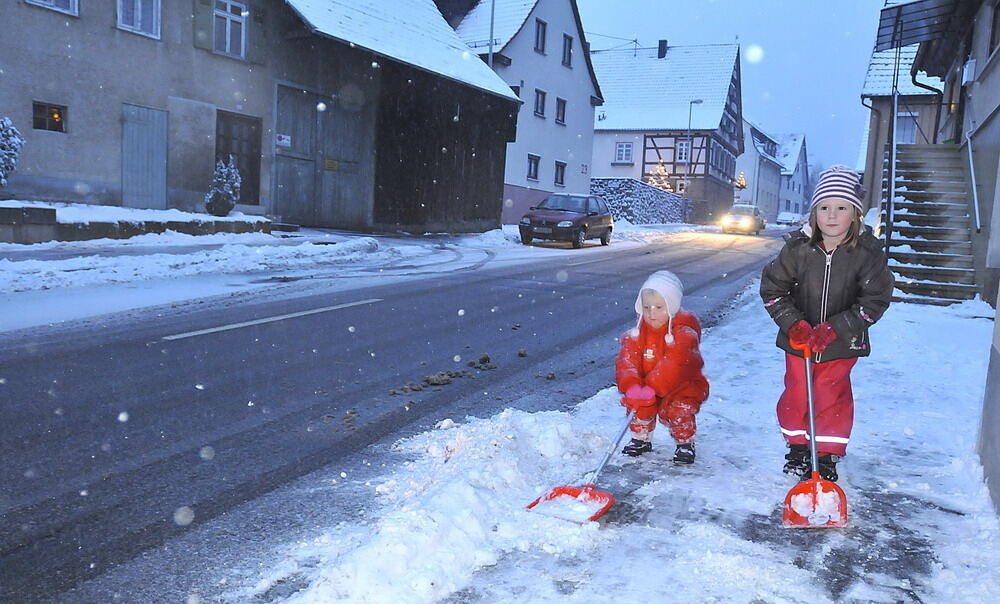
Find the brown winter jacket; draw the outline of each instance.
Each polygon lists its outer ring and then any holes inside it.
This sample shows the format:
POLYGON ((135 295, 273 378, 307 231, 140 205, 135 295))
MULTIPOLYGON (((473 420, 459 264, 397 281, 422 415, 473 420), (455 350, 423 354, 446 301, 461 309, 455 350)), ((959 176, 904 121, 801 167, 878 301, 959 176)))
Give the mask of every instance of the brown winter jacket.
POLYGON ((868 356, 870 352, 868 328, 880 318, 889 305, 895 281, 886 265, 886 259, 880 241, 864 228, 855 247, 838 246, 830 255, 819 246, 808 243, 809 239, 801 230, 791 234, 777 257, 765 266, 762 275, 760 294, 770 315, 780 328, 776 343, 778 347, 793 355, 802 356, 802 352, 791 348, 788 339, 788 329, 802 318, 814 326, 829 321, 838 337, 825 351, 814 355, 815 362, 868 356))

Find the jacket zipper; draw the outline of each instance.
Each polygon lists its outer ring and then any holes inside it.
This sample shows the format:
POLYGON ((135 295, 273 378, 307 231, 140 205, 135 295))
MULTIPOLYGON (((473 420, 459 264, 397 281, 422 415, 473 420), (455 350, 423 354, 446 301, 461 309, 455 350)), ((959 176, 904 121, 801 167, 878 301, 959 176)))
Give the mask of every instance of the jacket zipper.
MULTIPOLYGON (((836 248, 830 252, 823 251, 825 258, 825 264, 821 302, 821 314, 820 323, 826 322, 827 318, 827 312, 829 289, 831 270, 832 257, 836 250, 836 248)), ((814 353, 816 363, 821 362, 822 357, 822 353, 814 353)))

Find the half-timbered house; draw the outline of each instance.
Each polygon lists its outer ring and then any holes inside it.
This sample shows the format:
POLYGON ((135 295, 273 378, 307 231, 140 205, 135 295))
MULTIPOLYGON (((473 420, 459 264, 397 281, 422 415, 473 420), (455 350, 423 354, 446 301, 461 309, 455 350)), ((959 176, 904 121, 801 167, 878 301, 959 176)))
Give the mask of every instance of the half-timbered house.
POLYGON ((604 93, 605 105, 596 111, 592 174, 603 177, 629 177, 648 182, 653 174, 665 173, 672 190, 694 200, 698 209, 691 220, 706 222, 715 220, 732 205, 734 197, 736 159, 744 150, 739 52, 738 45, 669 46, 666 40, 661 40, 656 48, 623 49, 592 52, 592 59, 604 93))

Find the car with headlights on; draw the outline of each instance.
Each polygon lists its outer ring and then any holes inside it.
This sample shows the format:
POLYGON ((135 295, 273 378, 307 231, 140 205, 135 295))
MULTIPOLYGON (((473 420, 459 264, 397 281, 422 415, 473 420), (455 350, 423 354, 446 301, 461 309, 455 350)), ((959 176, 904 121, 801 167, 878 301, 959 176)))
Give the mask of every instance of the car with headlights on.
POLYGON ((766 220, 760 212, 757 206, 737 204, 732 206, 728 212, 723 216, 720 222, 721 229, 723 233, 743 233, 756 235, 766 227, 766 220))
POLYGON ((536 239, 540 239, 570 242, 574 248, 581 248, 587 239, 600 239, 601 245, 609 245, 614 226, 613 219, 607 204, 603 198, 592 195, 560 193, 552 193, 536 206, 532 206, 519 222, 519 229, 522 242, 527 245, 536 239))

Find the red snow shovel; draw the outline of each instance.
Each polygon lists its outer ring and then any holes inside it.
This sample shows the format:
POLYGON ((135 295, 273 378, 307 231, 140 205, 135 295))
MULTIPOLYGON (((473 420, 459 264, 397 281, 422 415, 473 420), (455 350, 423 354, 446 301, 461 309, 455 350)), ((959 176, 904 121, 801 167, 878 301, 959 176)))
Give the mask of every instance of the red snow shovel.
POLYGON ((815 436, 815 420, 812 377, 812 351, 807 347, 802 349, 805 363, 810 450, 811 460, 811 478, 801 481, 789 491, 785 499, 783 514, 783 527, 788 528, 841 528, 846 526, 848 518, 847 498, 842 488, 832 481, 822 479, 818 471, 818 457, 815 436))
POLYGON ((635 415, 635 411, 632 411, 617 437, 598 467, 589 474, 587 483, 584 487, 572 486, 559 486, 551 489, 525 507, 535 512, 580 524, 598 519, 616 503, 613 494, 595 490, 597 479, 621 441, 635 415))

